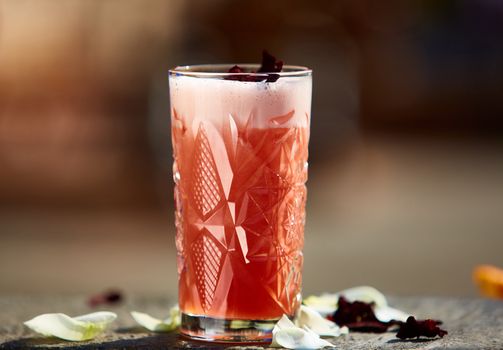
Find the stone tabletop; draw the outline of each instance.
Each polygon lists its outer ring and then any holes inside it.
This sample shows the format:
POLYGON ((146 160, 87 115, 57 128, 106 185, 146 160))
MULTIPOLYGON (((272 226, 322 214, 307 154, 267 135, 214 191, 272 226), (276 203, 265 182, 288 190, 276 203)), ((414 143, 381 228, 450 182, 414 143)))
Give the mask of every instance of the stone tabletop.
MULTIPOLYGON (((119 314, 118 319, 108 331, 94 340, 85 342, 68 342, 52 338, 39 337, 23 326, 22 322, 42 313, 55 312, 63 312, 73 316, 94 311, 87 306, 85 297, 71 296, 50 297, 38 296, 0 296, 0 349, 54 349, 58 348, 73 349, 177 349, 198 348, 202 349, 245 348, 228 345, 211 344, 189 341, 179 336, 176 332, 168 333, 152 333, 136 326, 129 314, 130 309, 145 312, 161 318, 174 301, 167 298, 145 297, 130 297, 123 305, 106 308, 119 314)), ((347 336, 329 340, 339 349, 459 349, 503 349, 503 302, 479 299, 419 298, 399 298, 390 298, 390 304, 420 318, 431 318, 444 320, 443 328, 450 333, 442 339, 401 341, 395 337, 394 333, 374 334, 351 333, 347 336)), ((267 347, 255 346, 247 348, 262 349, 267 347)))

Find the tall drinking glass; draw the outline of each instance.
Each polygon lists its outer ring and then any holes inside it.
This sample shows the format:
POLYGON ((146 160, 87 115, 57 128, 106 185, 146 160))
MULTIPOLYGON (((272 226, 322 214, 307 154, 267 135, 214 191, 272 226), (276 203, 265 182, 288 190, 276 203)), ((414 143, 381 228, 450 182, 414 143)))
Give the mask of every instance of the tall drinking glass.
MULTIPOLYGON (((174 159, 176 242, 178 256, 179 304, 182 314, 181 333, 189 337, 211 341, 252 342, 270 340, 272 327, 283 314, 294 316, 301 302, 302 256, 305 216, 307 165, 312 83, 310 70, 304 67, 286 66, 276 76, 265 73, 227 73, 230 65, 199 65, 178 67, 170 71, 171 122, 174 159), (242 75, 246 81, 237 80, 242 75)), ((253 65, 241 65, 247 72, 255 71, 260 67, 253 65)))

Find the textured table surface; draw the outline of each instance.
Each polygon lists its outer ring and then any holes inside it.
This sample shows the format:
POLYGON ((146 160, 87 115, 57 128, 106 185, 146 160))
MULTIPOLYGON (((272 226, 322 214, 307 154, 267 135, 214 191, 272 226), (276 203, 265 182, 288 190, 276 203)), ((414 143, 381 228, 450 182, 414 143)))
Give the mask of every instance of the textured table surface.
MULTIPOLYGON (((163 311, 167 310, 173 301, 165 298, 130 297, 123 305, 106 308, 119 314, 118 319, 107 332, 92 341, 84 342, 67 342, 52 338, 39 337, 23 326, 22 322, 42 313, 53 312, 63 312, 73 316, 93 311, 85 304, 86 297, 0 296, 0 349, 52 349, 57 348, 80 349, 171 349, 194 348, 216 349, 225 348, 221 345, 191 342, 179 337, 176 332, 159 334, 152 333, 136 326, 129 314, 130 310, 143 311, 159 317, 163 317, 163 311)), ((442 339, 401 341, 395 337, 394 333, 374 334, 351 333, 350 335, 330 340, 340 349, 503 349, 503 302, 478 299, 415 298, 390 298, 390 303, 394 306, 419 317, 440 319, 444 321, 443 327, 450 333, 442 339)), ((261 349, 266 347, 255 346, 248 348, 261 349)), ((235 348, 243 348, 234 346, 225 346, 235 348)))

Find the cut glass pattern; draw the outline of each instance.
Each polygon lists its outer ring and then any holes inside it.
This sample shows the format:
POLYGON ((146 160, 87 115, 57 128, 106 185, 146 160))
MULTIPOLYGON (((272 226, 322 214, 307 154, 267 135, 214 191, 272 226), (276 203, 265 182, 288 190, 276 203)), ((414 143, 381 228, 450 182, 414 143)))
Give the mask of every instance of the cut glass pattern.
MULTIPOLYGON (((177 134, 175 152, 180 181, 176 183, 176 210, 177 250, 183 257, 179 259, 180 287, 180 306, 183 312, 198 315, 242 319, 277 319, 283 314, 293 315, 300 303, 301 277, 306 195, 308 128, 278 127, 266 129, 253 129, 247 123, 239 125, 230 117, 226 119, 229 124, 217 129, 212 125, 200 123, 196 128, 185 128, 183 134, 177 134), (219 174, 225 167, 215 165, 215 159, 226 160, 232 174, 219 174), (229 193, 224 196, 222 178, 233 179, 228 187, 229 193), (221 153, 223 146, 226 155, 214 153, 217 148, 221 153), (212 130, 223 130, 220 134, 212 130)), ((278 123, 294 116, 289 114, 273 122, 278 123)))
POLYGON ((206 230, 205 234, 201 235, 192 245, 193 260, 196 277, 196 282, 203 309, 207 311, 211 308, 215 294, 219 275, 220 265, 222 254, 217 245, 212 239, 208 237, 208 233, 206 230))
POLYGON ((202 214, 204 216, 216 208, 221 198, 219 192, 219 186, 215 163, 211 151, 210 144, 203 125, 201 123, 195 143, 194 177, 193 182, 194 186, 193 191, 194 200, 198 209, 202 214))

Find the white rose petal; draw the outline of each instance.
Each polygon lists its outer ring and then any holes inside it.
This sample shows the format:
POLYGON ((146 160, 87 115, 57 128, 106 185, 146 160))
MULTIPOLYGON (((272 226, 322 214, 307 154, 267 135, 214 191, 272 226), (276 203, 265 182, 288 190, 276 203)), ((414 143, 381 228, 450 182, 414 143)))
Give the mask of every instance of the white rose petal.
POLYGON ((348 334, 348 327, 343 327, 341 328, 331 321, 325 318, 319 313, 313 309, 304 305, 301 305, 299 313, 295 320, 295 325, 301 328, 303 327, 307 327, 318 335, 321 336, 337 337, 343 334, 348 334))
POLYGON ((381 292, 374 288, 369 286, 360 286, 343 290, 336 293, 325 293, 320 296, 311 296, 303 300, 305 305, 309 306, 325 316, 336 311, 338 301, 340 296, 344 296, 349 302, 360 301, 370 303, 374 303, 376 308, 383 307, 388 305, 385 297, 381 292))
POLYGON ((400 310, 387 306, 383 307, 375 308, 374 311, 376 318, 382 322, 388 322, 392 320, 395 320, 405 322, 410 315, 400 310))
POLYGON ((180 312, 178 306, 175 306, 170 309, 170 316, 163 320, 155 318, 145 313, 134 311, 131 312, 131 316, 135 319, 136 322, 145 328, 151 331, 156 332, 167 332, 172 331, 179 327, 181 322, 180 317, 180 312))
POLYGON ((374 311, 377 318, 383 322, 387 322, 393 319, 401 321, 405 321, 409 315, 399 310, 389 307, 385 297, 381 292, 374 288, 369 286, 360 286, 343 290, 336 293, 326 293, 319 296, 310 296, 303 300, 304 304, 310 307, 324 316, 330 315, 336 311, 338 301, 340 296, 344 296, 349 302, 359 301, 369 303, 374 303, 374 311))
POLYGON ((293 322, 289 320, 287 316, 283 314, 283 317, 278 321, 273 330, 273 339, 270 347, 283 347, 289 349, 319 349, 327 347, 333 347, 333 344, 321 338, 314 332, 305 326, 302 328, 297 327, 293 322))
POLYGON ((334 348, 335 346, 331 343, 326 340, 320 338, 320 336, 314 332, 309 328, 310 327, 305 326, 302 328, 306 331, 306 335, 305 339, 308 340, 304 343, 308 346, 306 347, 301 347, 301 349, 318 349, 327 347, 334 348))
POLYGON ((89 340, 94 338, 105 330, 107 326, 117 318, 117 314, 110 312, 102 311, 75 317, 71 317, 62 313, 53 313, 40 315, 24 323, 28 327, 34 331, 45 336, 53 336, 62 339, 72 341, 80 341, 89 340))
POLYGON ((313 295, 308 297, 303 300, 303 303, 308 306, 320 313, 323 317, 333 313, 337 309, 337 305, 339 297, 339 295, 334 293, 332 294, 325 293, 319 296, 313 295))
POLYGON ((344 296, 349 302, 359 301, 367 303, 374 303, 376 307, 380 307, 388 305, 387 301, 384 295, 374 287, 366 286, 358 286, 360 287, 355 287, 343 290, 337 293, 338 296, 344 296))

